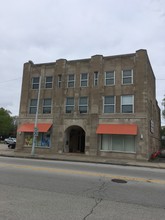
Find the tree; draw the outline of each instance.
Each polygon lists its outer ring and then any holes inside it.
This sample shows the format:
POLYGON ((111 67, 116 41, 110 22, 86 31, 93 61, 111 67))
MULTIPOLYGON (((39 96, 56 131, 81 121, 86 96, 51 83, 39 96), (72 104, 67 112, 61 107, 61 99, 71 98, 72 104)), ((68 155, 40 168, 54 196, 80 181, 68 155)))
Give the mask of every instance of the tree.
POLYGON ((161 130, 161 134, 160 132, 161 136, 161 144, 162 148, 165 148, 165 127, 162 127, 161 130))
POLYGON ((165 120, 165 97, 162 101, 162 104, 164 108, 162 111, 162 115, 165 120))
POLYGON ((12 113, 8 110, 3 109, 5 108, 0 108, 0 136, 8 136, 13 133, 14 127, 13 118, 9 115, 12 113))
POLYGON ((16 137, 17 131, 17 130, 18 116, 12 116, 12 134, 15 138, 16 137))

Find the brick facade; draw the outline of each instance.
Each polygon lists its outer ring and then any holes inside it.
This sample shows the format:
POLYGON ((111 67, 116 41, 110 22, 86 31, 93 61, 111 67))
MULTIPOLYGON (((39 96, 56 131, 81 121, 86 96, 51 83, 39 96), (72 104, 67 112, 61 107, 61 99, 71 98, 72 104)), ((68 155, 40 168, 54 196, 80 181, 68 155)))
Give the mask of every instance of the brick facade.
MULTIPOLYGON (((41 83, 40 98, 38 116, 38 123, 51 123, 52 127, 47 132, 50 143, 49 146, 37 146, 35 149, 37 153, 48 153, 52 154, 59 153, 71 153, 78 152, 90 155, 107 156, 113 158, 148 159, 151 153, 160 147, 160 110, 156 101, 155 88, 155 77, 146 50, 139 50, 134 53, 130 54, 103 57, 102 55, 97 55, 93 56, 89 59, 75 60, 68 61, 64 59, 60 59, 55 62, 49 63, 35 64, 31 61, 24 64, 19 119, 19 127, 25 123, 34 123, 35 115, 30 112, 30 106, 33 107, 31 102, 37 99, 38 89, 33 89, 34 79, 41 77, 41 83), (137 134, 133 136, 129 135, 113 133, 109 134, 105 133, 97 135, 96 131, 99 124, 107 124, 111 125, 116 124, 133 124, 137 125, 137 134), (48 88, 45 87, 47 82, 48 88)), ((25 141, 26 136, 30 138, 30 133, 19 131, 17 134, 17 150, 31 151, 31 143, 27 145, 25 141)), ((44 135, 42 134, 39 141, 37 145, 41 145, 44 135)))

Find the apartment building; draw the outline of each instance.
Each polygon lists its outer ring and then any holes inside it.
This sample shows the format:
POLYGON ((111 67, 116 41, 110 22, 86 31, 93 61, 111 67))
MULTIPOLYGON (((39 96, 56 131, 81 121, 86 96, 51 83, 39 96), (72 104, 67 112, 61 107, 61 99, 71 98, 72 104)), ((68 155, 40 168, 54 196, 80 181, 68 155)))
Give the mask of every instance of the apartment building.
POLYGON ((17 150, 31 152, 34 135, 36 137, 35 148, 35 153, 47 153, 51 154, 64 153, 69 157, 70 153, 77 153, 89 155, 105 156, 111 158, 148 159, 151 153, 159 148, 160 144, 160 110, 156 101, 155 86, 155 77, 146 50, 140 49, 134 53, 121 55, 109 56, 95 55, 88 59, 74 60, 59 59, 54 62, 48 63, 35 64, 31 61, 24 64, 18 128, 17 135, 17 150))

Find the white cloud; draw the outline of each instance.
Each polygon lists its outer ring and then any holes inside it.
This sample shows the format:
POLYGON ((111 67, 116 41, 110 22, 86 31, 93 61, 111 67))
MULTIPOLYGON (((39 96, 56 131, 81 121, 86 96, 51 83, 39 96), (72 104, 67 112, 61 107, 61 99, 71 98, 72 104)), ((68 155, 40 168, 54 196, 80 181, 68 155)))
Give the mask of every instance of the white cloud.
POLYGON ((165 71, 165 60, 164 56, 165 46, 165 0, 148 0, 144 1, 134 0, 78 0, 14 0, 6 0, 1 2, 0 13, 0 30, 1 34, 0 49, 0 67, 1 71, 0 94, 0 106, 7 108, 14 114, 18 114, 23 63, 32 60, 36 63, 46 62, 50 62, 60 58, 72 59, 87 58, 95 54, 101 54, 105 56, 128 53, 132 53, 141 48, 147 49, 150 60, 156 77, 157 93, 157 98, 160 105, 165 93, 164 85, 165 81, 164 73, 165 71), (17 78, 20 80, 15 80, 17 78))

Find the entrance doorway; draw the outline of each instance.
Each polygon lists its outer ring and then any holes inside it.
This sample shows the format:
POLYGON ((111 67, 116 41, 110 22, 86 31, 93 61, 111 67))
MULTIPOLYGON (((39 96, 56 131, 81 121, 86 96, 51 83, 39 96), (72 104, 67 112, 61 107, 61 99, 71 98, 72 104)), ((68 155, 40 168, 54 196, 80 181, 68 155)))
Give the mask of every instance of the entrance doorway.
POLYGON ((72 126, 67 129, 67 143, 69 151, 69 152, 76 153, 84 153, 85 151, 85 132, 81 127, 77 126, 72 126))

